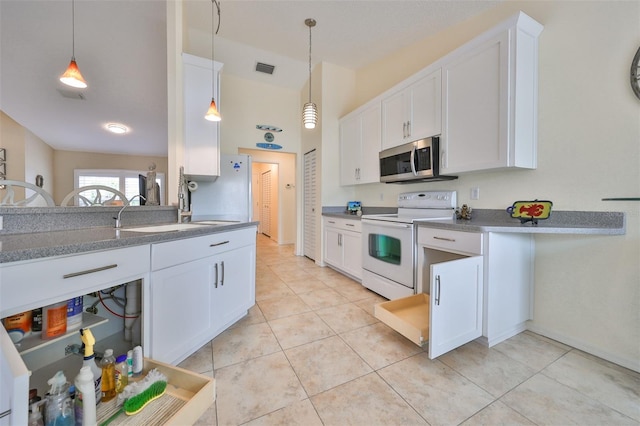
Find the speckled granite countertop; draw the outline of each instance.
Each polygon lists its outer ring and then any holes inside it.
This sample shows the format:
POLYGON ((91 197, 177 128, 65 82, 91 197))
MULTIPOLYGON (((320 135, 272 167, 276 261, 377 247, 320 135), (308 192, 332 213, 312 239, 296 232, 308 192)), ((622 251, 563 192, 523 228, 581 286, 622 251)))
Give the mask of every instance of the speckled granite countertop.
MULTIPOLYGON (((517 233, 552 234, 580 234, 603 235, 624 235, 626 228, 625 213, 617 212, 557 211, 553 211, 550 217, 545 220, 540 220, 536 226, 530 222, 522 224, 519 219, 512 218, 504 210, 476 209, 472 213, 472 220, 417 221, 418 226, 446 229, 469 232, 494 232, 517 233)), ((323 210, 323 216, 358 220, 362 217, 346 213, 342 211, 323 210)))
POLYGON ((127 231, 126 227, 119 230, 109 227, 98 227, 70 230, 14 234, 0 236, 0 263, 10 262, 73 254, 155 243, 218 233, 257 225, 258 221, 220 225, 194 226, 193 229, 167 232, 139 232, 127 231))

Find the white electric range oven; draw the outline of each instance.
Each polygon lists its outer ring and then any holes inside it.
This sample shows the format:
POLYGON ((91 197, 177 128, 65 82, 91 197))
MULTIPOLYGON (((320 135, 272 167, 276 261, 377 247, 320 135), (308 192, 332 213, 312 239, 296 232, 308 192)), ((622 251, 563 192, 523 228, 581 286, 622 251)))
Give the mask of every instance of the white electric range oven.
POLYGON ((389 299, 395 299, 415 294, 417 278, 416 264, 417 260, 417 251, 415 242, 416 234, 414 222, 418 220, 451 220, 455 219, 456 197, 456 191, 425 191, 401 193, 398 197, 398 213, 392 214, 362 215, 362 255, 363 271, 362 284, 373 291, 389 299))

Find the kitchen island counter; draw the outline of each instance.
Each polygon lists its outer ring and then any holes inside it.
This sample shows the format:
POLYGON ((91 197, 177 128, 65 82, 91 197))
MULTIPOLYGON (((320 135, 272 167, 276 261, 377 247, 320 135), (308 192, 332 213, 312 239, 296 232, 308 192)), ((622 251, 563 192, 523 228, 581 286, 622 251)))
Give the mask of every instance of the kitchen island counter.
POLYGON ((257 226, 258 222, 241 222, 222 225, 195 226, 191 229, 165 232, 138 232, 128 231, 126 227, 119 229, 111 227, 98 227, 70 230, 13 234, 9 234, 0 236, 0 263, 12 262, 95 251, 169 241, 229 231, 253 226, 257 226))

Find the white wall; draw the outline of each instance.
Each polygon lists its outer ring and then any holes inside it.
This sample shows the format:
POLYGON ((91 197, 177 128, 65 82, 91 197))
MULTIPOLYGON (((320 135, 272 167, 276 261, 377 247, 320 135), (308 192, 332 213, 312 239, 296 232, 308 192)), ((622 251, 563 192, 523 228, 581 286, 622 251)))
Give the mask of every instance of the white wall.
MULTIPOLYGON (((53 194, 54 174, 53 160, 54 154, 54 150, 48 145, 29 131, 25 130, 25 181, 34 184, 36 183, 36 175, 42 175, 44 184, 42 188, 49 194, 53 194)), ((46 202, 39 196, 34 203, 29 206, 36 207, 40 206, 47 207, 46 202)), ((27 189, 26 196, 33 194, 33 191, 27 189)))
POLYGON ((462 176, 456 181, 402 186, 374 184, 355 187, 355 196, 366 205, 393 206, 398 192, 426 189, 453 189, 458 191, 459 204, 467 203, 476 208, 505 208, 516 200, 536 198, 553 200, 555 210, 622 211, 627 215, 627 231, 625 236, 536 236, 535 299, 533 330, 640 371, 640 202, 602 202, 603 197, 640 196, 640 105, 630 89, 628 76, 631 60, 640 42, 640 2, 592 2, 554 1, 550 2, 507 2, 492 11, 415 44, 356 73, 358 105, 382 92, 439 57, 521 9, 546 27, 540 37, 538 170, 480 173, 462 176), (480 199, 471 202, 468 191, 475 186, 480 187, 480 199))

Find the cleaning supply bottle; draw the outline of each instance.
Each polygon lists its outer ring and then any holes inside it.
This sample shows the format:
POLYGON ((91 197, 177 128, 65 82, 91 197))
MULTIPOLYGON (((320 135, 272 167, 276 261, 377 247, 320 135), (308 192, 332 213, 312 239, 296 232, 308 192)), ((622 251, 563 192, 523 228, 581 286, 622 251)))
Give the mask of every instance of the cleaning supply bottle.
POLYGON ((75 426, 91 426, 96 425, 97 421, 94 381, 94 376, 89 366, 83 366, 75 379, 76 395, 74 403, 75 407, 75 426))
POLYGON ((101 400, 105 402, 114 398, 116 394, 115 385, 115 358, 112 349, 106 349, 100 364, 102 371, 102 379, 101 384, 102 396, 101 400))
POLYGON ((53 378, 49 379, 48 383, 51 387, 46 398, 45 421, 46 426, 74 426, 74 412, 68 392, 69 385, 63 372, 59 370, 53 378))
POLYGON ((31 404, 30 407, 30 413, 28 422, 28 426, 44 426, 44 422, 40 411, 40 407, 45 401, 39 401, 31 404))
POLYGON ((81 340, 84 344, 85 349, 84 350, 83 366, 89 366, 93 374, 96 405, 100 403, 102 395, 101 383, 102 375, 102 371, 95 362, 95 355, 93 349, 96 340, 89 329, 80 329, 81 340))
POLYGON ((115 373, 115 385, 116 393, 121 393, 128 383, 128 376, 127 355, 123 354, 116 358, 115 373))

